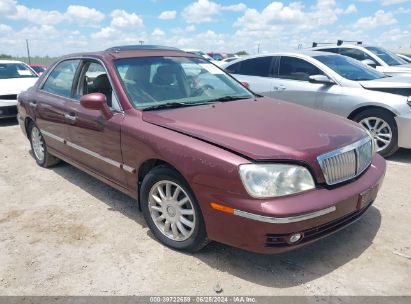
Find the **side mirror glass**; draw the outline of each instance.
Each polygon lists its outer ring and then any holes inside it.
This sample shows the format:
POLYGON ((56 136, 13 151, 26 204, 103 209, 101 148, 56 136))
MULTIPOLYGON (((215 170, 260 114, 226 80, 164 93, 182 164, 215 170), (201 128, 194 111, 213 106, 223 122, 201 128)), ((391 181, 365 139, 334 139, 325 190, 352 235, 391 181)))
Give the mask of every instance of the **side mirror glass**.
POLYGON ((107 100, 105 95, 100 93, 92 93, 84 95, 80 98, 80 104, 85 108, 91 110, 100 110, 104 116, 108 119, 112 117, 113 115, 110 109, 107 104, 107 100))
POLYGON ((323 84, 332 85, 336 83, 331 79, 328 77, 324 75, 312 75, 310 76, 309 77, 309 82, 312 83, 323 84))
POLYGON ((377 65, 376 64, 373 60, 369 59, 366 59, 361 61, 362 63, 372 67, 375 68, 376 68, 377 65))

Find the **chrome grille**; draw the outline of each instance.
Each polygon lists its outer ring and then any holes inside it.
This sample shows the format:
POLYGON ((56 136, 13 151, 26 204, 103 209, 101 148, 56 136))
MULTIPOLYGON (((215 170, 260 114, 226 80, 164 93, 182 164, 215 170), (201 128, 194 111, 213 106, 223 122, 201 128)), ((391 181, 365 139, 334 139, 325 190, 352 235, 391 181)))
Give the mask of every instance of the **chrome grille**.
POLYGON ((327 184, 330 185, 334 185, 354 178, 362 173, 366 169, 367 169, 371 162, 373 150, 373 144, 371 138, 366 138, 353 144, 327 153, 319 156, 317 159, 321 167, 327 184))

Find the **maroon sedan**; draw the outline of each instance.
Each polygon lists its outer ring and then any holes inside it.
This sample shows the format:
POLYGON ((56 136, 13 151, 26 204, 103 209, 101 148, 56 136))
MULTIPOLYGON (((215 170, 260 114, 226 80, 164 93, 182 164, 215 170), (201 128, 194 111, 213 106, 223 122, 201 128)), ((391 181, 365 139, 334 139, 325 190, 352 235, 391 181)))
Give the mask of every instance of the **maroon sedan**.
POLYGON ((148 46, 127 46, 112 48, 102 52, 69 55, 61 58, 48 69, 33 88, 19 95, 19 123, 30 141, 35 159, 40 166, 47 167, 55 164, 62 159, 136 199, 153 234, 164 244, 173 248, 189 251, 199 250, 211 240, 258 252, 275 253, 296 248, 335 232, 358 219, 370 206, 375 199, 385 173, 385 160, 374 152, 373 141, 363 128, 350 121, 324 112, 312 110, 285 102, 255 95, 219 68, 200 57, 171 48, 148 46))

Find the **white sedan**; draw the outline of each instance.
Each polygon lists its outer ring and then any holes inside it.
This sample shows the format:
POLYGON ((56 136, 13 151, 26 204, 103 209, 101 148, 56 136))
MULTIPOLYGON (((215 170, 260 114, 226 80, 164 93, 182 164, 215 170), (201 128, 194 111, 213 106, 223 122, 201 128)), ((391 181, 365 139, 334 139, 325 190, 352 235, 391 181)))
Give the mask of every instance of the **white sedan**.
POLYGON ((29 88, 34 85, 38 78, 38 76, 29 66, 22 62, 18 61, 4 60, 0 60, 0 118, 15 117, 17 114, 17 95, 21 92, 29 88))

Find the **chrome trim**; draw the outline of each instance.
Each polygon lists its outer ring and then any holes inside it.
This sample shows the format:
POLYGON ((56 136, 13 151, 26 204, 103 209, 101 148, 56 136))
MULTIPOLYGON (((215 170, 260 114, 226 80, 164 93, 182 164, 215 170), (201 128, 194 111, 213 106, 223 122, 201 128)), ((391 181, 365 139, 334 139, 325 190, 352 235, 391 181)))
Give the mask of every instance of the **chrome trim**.
POLYGON ((373 140, 369 136, 362 139, 349 145, 326 153, 318 156, 317 160, 321 168, 325 178, 327 185, 335 185, 352 179, 358 176, 367 169, 369 165, 365 166, 361 171, 357 171, 358 169, 358 148, 373 140), (335 182, 330 182, 328 177, 326 168, 324 166, 324 161, 330 158, 336 157, 340 155, 351 151, 354 151, 356 159, 356 171, 354 175, 347 178, 339 180, 335 182))
POLYGON ((368 138, 370 137, 366 137, 362 139, 347 146, 328 152, 317 157, 317 159, 318 161, 338 155, 355 149, 359 147, 372 139, 368 138))
POLYGON ((69 120, 74 121, 76 121, 76 117, 69 114, 65 114, 64 117, 69 120))
POLYGON ((44 130, 40 130, 42 134, 47 136, 53 139, 62 143, 64 143, 64 139, 60 137, 48 132, 44 130))
POLYGON ((234 215, 262 222, 274 224, 284 224, 304 221, 324 215, 336 211, 336 206, 332 206, 327 208, 323 209, 310 213, 299 215, 288 217, 269 217, 234 209, 234 215))
POLYGON ((62 143, 64 143, 68 146, 73 148, 86 154, 94 157, 107 163, 127 172, 132 174, 136 172, 136 170, 132 167, 119 162, 109 158, 103 156, 95 152, 83 147, 71 142, 67 141, 66 141, 62 138, 44 130, 40 130, 42 134, 47 136, 62 143))

